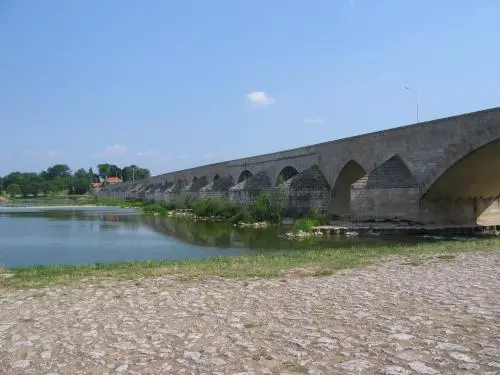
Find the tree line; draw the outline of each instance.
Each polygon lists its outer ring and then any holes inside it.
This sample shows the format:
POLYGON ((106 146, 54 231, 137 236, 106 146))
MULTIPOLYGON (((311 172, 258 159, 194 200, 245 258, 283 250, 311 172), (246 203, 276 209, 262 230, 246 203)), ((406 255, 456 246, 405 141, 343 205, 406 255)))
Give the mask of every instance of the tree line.
POLYGON ((13 172, 4 177, 0 177, 0 193, 6 191, 10 196, 14 197, 19 195, 26 196, 37 196, 42 194, 46 195, 55 193, 82 194, 87 193, 92 183, 99 182, 104 182, 109 177, 116 177, 120 178, 124 181, 130 181, 145 178, 150 176, 150 170, 133 165, 120 168, 116 165, 104 163, 97 166, 99 172, 95 173, 91 167, 87 170, 80 168, 73 172, 67 164, 56 164, 39 173, 33 172, 13 172))

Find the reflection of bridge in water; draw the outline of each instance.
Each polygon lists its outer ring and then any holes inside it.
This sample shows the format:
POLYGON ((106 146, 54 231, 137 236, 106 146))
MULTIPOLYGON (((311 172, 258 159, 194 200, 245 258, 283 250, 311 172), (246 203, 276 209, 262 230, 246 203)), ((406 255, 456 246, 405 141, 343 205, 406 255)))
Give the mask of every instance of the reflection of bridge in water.
POLYGON ((140 221, 146 224, 155 231, 178 239, 184 242, 195 245, 225 248, 265 248, 274 247, 278 249, 281 248, 281 241, 275 230, 252 231, 235 228, 226 223, 219 223, 197 222, 190 220, 184 220, 164 218, 156 216, 141 216, 140 221))
POLYGON ((153 216, 142 216, 135 219, 148 226, 158 233, 170 236, 192 245, 224 248, 257 249, 309 249, 313 247, 344 248, 348 248, 354 245, 377 246, 384 244, 406 242, 414 242, 415 238, 386 238, 376 237, 364 238, 340 236, 333 238, 325 238, 309 237, 299 241, 289 239, 283 236, 284 229, 270 228, 256 230, 234 227, 227 223, 196 222, 191 220, 176 219, 153 216))

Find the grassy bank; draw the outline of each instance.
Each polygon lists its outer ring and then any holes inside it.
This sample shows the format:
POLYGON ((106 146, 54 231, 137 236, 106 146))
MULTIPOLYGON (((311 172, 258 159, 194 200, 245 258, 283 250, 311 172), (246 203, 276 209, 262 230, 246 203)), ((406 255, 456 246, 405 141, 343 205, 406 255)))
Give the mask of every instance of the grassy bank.
POLYGON ((0 198, 0 202, 6 203, 10 206, 17 206, 15 205, 24 206, 28 205, 35 206, 55 206, 76 205, 76 206, 93 204, 95 201, 95 197, 88 195, 71 195, 59 194, 57 195, 52 195, 33 197, 23 197, 7 199, 6 198, 3 202, 0 198))
MULTIPOLYGON (((500 238, 491 238, 465 242, 446 242, 399 246, 360 247, 330 250, 326 249, 317 249, 293 251, 265 252, 241 256, 216 257, 202 260, 162 261, 143 261, 120 263, 86 265, 36 266, 31 268, 3 270, 0 276, 0 286, 10 288, 40 287, 56 283, 74 282, 89 278, 102 279, 106 278, 125 279, 135 279, 168 275, 175 275, 184 280, 208 276, 215 276, 233 278, 264 277, 278 277, 284 272, 301 273, 300 268, 308 270, 307 274, 318 275, 326 275, 342 269, 365 265, 391 255, 414 257, 425 254, 441 254, 437 259, 441 261, 453 259, 455 253, 460 251, 491 250, 500 249, 500 238)), ((408 265, 418 265, 418 260, 411 260, 408 265)))

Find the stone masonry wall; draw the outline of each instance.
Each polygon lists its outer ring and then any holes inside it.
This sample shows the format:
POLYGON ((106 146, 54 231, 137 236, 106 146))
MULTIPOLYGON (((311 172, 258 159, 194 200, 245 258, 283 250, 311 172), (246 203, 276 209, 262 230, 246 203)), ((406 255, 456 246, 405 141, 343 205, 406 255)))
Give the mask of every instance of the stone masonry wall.
MULTIPOLYGON (((397 216, 404 218, 415 217, 417 207, 421 206, 421 198, 440 175, 460 159, 482 146, 500 138, 500 108, 486 110, 465 114, 333 141, 300 148, 208 165, 159 175, 141 183, 145 186, 155 182, 172 183, 205 177, 209 182, 220 176, 230 175, 235 182, 244 170, 248 170, 254 175, 264 171, 269 177, 271 187, 275 186, 277 177, 284 167, 293 167, 300 173, 315 165, 319 168, 329 187, 333 186, 343 167, 351 160, 359 164, 373 180, 367 180, 364 189, 357 185, 351 194, 351 209, 357 218, 368 218, 375 214, 387 217, 397 216), (381 181, 371 184, 381 175, 369 174, 396 155, 406 167, 412 178, 412 184, 401 187, 392 183, 390 178, 381 185, 381 181)), ((123 198, 141 194, 141 190, 134 191, 134 184, 126 183, 121 186, 109 186, 101 189, 99 195, 123 198)), ((440 209, 420 208, 420 219, 439 221, 443 216, 440 209)), ((466 204, 455 210, 451 204, 448 208, 447 216, 461 215, 473 206, 466 204)), ((241 201, 250 199, 252 189, 241 189, 238 193, 234 190, 233 198, 241 201)), ((309 193, 305 188, 303 194, 296 192, 297 202, 309 193)), ((165 199, 171 199, 176 191, 172 190, 164 193, 165 199)), ((210 190, 200 190, 200 195, 212 194, 210 190)), ((226 193, 213 192, 222 196, 226 193)))

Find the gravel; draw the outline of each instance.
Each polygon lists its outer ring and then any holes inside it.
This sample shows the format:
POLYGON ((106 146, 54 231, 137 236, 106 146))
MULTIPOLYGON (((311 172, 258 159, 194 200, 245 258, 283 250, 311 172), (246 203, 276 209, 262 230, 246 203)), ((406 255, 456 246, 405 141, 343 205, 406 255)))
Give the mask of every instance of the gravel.
POLYGON ((128 281, 108 280, 89 280, 74 284, 19 291, 0 289, 0 374, 387 374, 500 374, 500 251, 458 253, 454 259, 444 260, 434 256, 425 256, 416 263, 396 257, 372 266, 342 271, 332 276, 312 277, 287 276, 280 278, 239 280, 207 278, 187 282, 171 277, 128 281))

